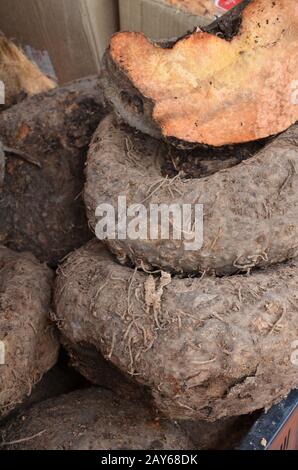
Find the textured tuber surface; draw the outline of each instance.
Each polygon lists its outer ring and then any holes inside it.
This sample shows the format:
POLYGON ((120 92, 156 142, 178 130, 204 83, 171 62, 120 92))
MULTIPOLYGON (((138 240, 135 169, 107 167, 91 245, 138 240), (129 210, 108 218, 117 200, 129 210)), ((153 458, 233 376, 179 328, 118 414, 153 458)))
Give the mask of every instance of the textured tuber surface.
POLYGON ((51 307, 51 298, 53 275, 51 270, 37 261, 31 254, 27 253, 18 254, 0 245, 0 337, 3 355, 0 367, 0 416, 4 416, 19 405, 31 392, 32 388, 41 378, 56 362, 58 356, 59 344, 56 338, 54 328, 48 318, 51 307))
POLYGON ((85 78, 49 92, 32 97, 0 114, 0 133, 3 144, 7 148, 4 186, 0 196, 0 241, 15 250, 29 250, 41 260, 56 264, 58 260, 90 238, 83 201, 81 196, 84 180, 83 170, 87 149, 93 133, 104 114, 101 91, 98 86, 98 78, 85 78))
POLYGON ((195 32, 165 46, 153 43, 141 33, 122 32, 115 35, 105 56, 103 81, 106 95, 122 118, 132 126, 155 137, 163 137, 178 145, 203 144, 214 146, 252 141, 280 133, 298 120, 298 107, 293 95, 297 78, 298 16, 298 5, 296 0, 252 0, 238 6, 239 21, 235 23, 235 10, 218 20, 219 30, 214 24, 209 30, 215 34, 200 31, 195 32), (229 28, 236 23, 236 30, 231 38, 229 28))
POLYGON ((180 450, 192 449, 192 444, 178 426, 162 418, 146 403, 137 400, 131 401, 124 398, 115 397, 111 391, 93 388, 79 391, 37 404, 8 425, 3 431, 3 444, 6 449, 31 450, 130 450, 167 450, 171 449, 180 450), (20 440, 19 444, 7 444, 20 440))
POLYGON ((0 80, 5 84, 5 104, 0 104, 0 110, 9 107, 18 102, 26 97, 50 90, 56 87, 55 83, 40 71, 36 64, 30 61, 16 45, 0 33, 0 80))
POLYGON ((225 417, 250 413, 255 410, 269 407, 298 386, 297 366, 291 361, 292 345, 298 335, 298 266, 297 261, 254 272, 251 276, 236 275, 229 278, 206 277, 202 279, 185 279, 173 278, 164 271, 157 277, 118 265, 98 241, 92 241, 68 257, 57 279, 55 289, 55 312, 62 335, 73 345, 88 345, 96 349, 122 371, 151 392, 159 409, 168 417, 174 419, 199 419, 212 421, 225 417))

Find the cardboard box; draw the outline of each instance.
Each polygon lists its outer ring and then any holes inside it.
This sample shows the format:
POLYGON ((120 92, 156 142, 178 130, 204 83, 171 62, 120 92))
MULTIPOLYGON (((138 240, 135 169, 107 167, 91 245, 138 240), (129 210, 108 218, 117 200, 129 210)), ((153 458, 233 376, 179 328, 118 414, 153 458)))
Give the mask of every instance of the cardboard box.
POLYGON ((173 6, 189 12, 196 15, 203 16, 207 16, 213 19, 224 14, 232 8, 238 5, 243 0, 164 0, 169 4, 173 6))
POLYGON ((182 35, 198 26, 207 25, 211 21, 210 17, 201 17, 171 6, 164 0, 119 0, 120 24, 120 28, 124 31, 142 31, 147 36, 155 40, 166 39, 182 35))
POLYGON ((118 12, 118 0, 0 0, 0 29, 22 47, 29 57, 36 61, 40 68, 49 75, 57 75, 59 83, 64 83, 74 79, 100 72, 100 60, 112 34, 118 30, 119 23, 118 12))

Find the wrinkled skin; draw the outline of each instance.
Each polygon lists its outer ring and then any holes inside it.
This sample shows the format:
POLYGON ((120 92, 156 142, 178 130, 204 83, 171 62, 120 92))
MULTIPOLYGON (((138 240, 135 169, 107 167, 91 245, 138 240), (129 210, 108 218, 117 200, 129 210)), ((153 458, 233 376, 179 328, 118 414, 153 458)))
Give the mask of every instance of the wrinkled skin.
POLYGON ((54 366, 58 358, 59 344, 53 325, 49 319, 51 303, 53 272, 44 265, 40 264, 34 256, 28 253, 16 253, 0 245, 0 340, 4 343, 5 357, 5 364, 0 366, 0 417, 4 416, 22 403, 31 392, 32 388, 50 368, 54 366))
POLYGON ((293 97, 293 87, 296 83, 298 35, 298 6, 296 0, 253 0, 238 5, 239 22, 235 22, 235 10, 218 20, 218 29, 214 24, 205 31, 199 30, 166 44, 155 44, 141 33, 123 32, 114 35, 103 60, 103 84, 106 96, 123 119, 133 127, 154 137, 163 138, 176 145, 184 146, 205 144, 215 146, 247 142, 274 135, 285 130, 298 120, 298 108, 293 97), (231 25, 236 26, 236 33, 230 37, 231 25))

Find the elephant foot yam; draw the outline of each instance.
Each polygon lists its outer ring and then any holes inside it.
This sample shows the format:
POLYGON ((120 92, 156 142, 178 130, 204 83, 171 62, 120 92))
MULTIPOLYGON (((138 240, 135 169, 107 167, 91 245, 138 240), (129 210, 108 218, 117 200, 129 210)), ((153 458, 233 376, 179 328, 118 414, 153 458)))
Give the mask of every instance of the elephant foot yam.
MULTIPOLYGON (((148 395, 145 388, 135 383, 131 378, 124 374, 109 361, 105 359, 99 351, 93 346, 87 343, 76 343, 60 334, 60 339, 63 346, 67 352, 70 359, 70 363, 72 367, 91 383, 105 389, 111 390, 115 395, 133 400, 148 400, 148 395)), ((97 314, 95 310, 92 315, 96 318, 97 314)))
MULTIPOLYGON (((134 207, 140 207, 147 225, 146 229, 131 236, 127 229, 127 237, 120 237, 116 218, 115 238, 108 237, 103 241, 122 263, 128 263, 151 270, 158 268, 175 273, 199 273, 225 275, 241 272, 248 272, 255 267, 263 267, 298 256, 298 145, 298 126, 294 125, 284 133, 272 139, 219 150, 197 149, 190 151, 177 151, 167 144, 161 145, 159 141, 119 124, 113 116, 109 115, 101 123, 93 138, 87 161, 84 197, 89 223, 98 236, 102 236, 97 229, 104 219, 97 216, 97 209, 109 203, 117 213, 119 196, 125 196, 127 212, 134 207), (192 221, 199 204, 203 210, 203 218, 196 216, 195 223, 190 226, 182 223, 182 216, 186 204, 191 210, 192 221), (151 232, 152 211, 157 205, 160 215, 164 207, 168 209, 168 219, 159 217, 158 221, 153 227, 157 234, 151 232), (175 231, 171 225, 171 214, 180 216, 175 221, 175 231), (168 233, 161 231, 167 222, 169 228, 168 233), (203 238, 199 233, 203 226, 203 238), (216 151, 217 159, 212 157, 216 151)), ((135 219, 127 216, 127 226, 135 219)))
POLYGON ((24 99, 25 97, 48 91, 56 87, 56 83, 41 72, 37 66, 37 65, 30 61, 20 49, 11 41, 7 39, 4 35, 0 33, 0 80, 4 85, 4 103, 0 102, 0 110, 7 108, 24 99))
POLYGON ((168 4, 172 6, 187 12, 194 15, 200 16, 204 16, 215 17, 223 14, 223 13, 239 4, 243 0, 165 0, 168 4))
POLYGON ((179 423, 181 427, 187 434, 193 443, 196 449, 205 450, 230 450, 238 448, 260 415, 260 412, 256 412, 251 414, 242 416, 237 416, 228 418, 224 418, 214 422, 198 421, 180 421, 179 423))
POLYGON ((98 78, 94 77, 79 80, 46 93, 34 96, 0 114, 0 132, 6 156, 6 163, 3 190, 0 195, 1 199, 0 210, 0 238, 2 243, 17 251, 28 250, 40 259, 54 265, 70 251, 90 239, 90 235, 85 215, 85 210, 81 195, 84 181, 83 169, 87 150, 92 135, 104 114, 101 91, 98 87, 98 78))
POLYGON ((54 327, 50 322, 48 317, 51 307, 51 299, 53 276, 52 270, 39 263, 30 253, 18 254, 2 246, 0 246, 0 292, 1 296, 0 311, 0 414, 2 418, 24 401, 26 397, 30 394, 33 387, 51 367, 55 365, 58 357, 59 344, 55 334, 54 327))
POLYGON ((111 391, 98 388, 92 388, 79 391, 37 404, 12 422, 7 424, 2 431, 3 441, 1 446, 8 450, 124 450, 185 450, 193 448, 190 441, 177 425, 159 416, 148 404, 140 401, 130 401, 124 398, 115 397, 111 391))
POLYGON ((296 52, 298 45, 298 5, 296 0, 253 0, 238 6, 239 19, 237 23, 233 10, 206 31, 196 31, 168 44, 153 43, 141 33, 121 32, 113 36, 103 61, 103 81, 106 97, 125 121, 137 129, 158 138, 162 137, 175 145, 201 145, 220 146, 258 140, 284 131, 298 120, 298 108, 296 100, 298 57, 296 52), (231 36, 231 30, 237 25, 237 32, 231 36))
POLYGON ((247 414, 257 410, 270 407, 285 397, 290 391, 298 386, 298 371, 293 348, 298 336, 298 265, 296 260, 264 270, 257 270, 250 276, 237 275, 230 277, 174 278, 163 272, 155 276, 119 265, 96 239, 68 257, 56 282, 54 297, 55 312, 62 335, 71 343, 94 346, 110 362, 137 383, 146 387, 151 393, 158 408, 170 419, 215 421, 222 418, 247 414))

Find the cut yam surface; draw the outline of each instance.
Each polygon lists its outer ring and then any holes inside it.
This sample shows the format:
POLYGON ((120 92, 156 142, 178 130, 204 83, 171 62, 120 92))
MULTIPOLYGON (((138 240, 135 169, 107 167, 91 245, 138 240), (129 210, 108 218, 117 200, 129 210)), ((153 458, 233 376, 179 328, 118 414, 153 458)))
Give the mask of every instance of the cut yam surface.
POLYGON ((218 20, 219 29, 214 25, 209 29, 217 34, 198 31, 163 46, 152 42, 141 33, 121 32, 114 36, 105 55, 103 81, 106 95, 122 118, 132 126, 155 137, 163 137, 178 145, 201 144, 216 146, 246 142, 277 134, 294 124, 298 119, 298 107, 295 98, 295 85, 297 89, 298 7, 296 0, 252 0, 238 6, 239 22, 235 22, 235 10, 218 20), (238 28, 235 35, 229 40, 222 36, 235 24, 238 28))
MULTIPOLYGON (((125 398, 136 402, 141 401, 146 404, 150 398, 149 397, 146 388, 137 385, 133 378, 127 376, 113 365, 109 360, 105 360, 96 347, 89 344, 79 344, 72 339, 68 340, 61 334, 62 344, 66 349, 70 357, 72 366, 74 367, 93 384, 102 388, 112 391, 115 397, 125 398)), ((228 449, 235 448, 241 441, 247 433, 259 415, 259 411, 249 415, 224 418, 215 422, 210 422, 195 420, 178 421, 178 423, 189 437, 191 441, 197 449, 228 449), (229 436, 223 440, 223 435, 229 436)), ((38 387, 39 392, 44 390, 49 381, 49 379, 38 387)), ((92 314, 96 319, 97 313, 95 309, 92 314)))

